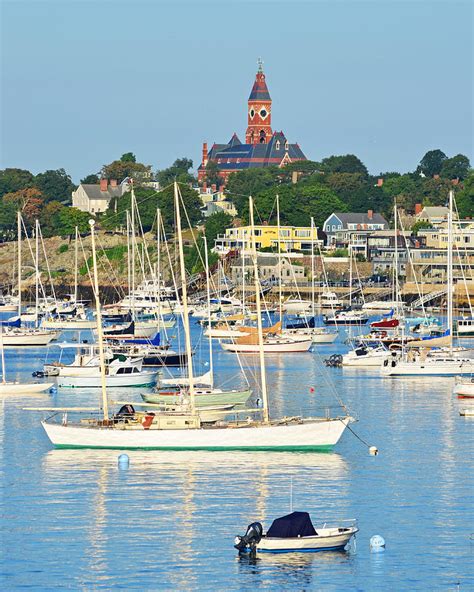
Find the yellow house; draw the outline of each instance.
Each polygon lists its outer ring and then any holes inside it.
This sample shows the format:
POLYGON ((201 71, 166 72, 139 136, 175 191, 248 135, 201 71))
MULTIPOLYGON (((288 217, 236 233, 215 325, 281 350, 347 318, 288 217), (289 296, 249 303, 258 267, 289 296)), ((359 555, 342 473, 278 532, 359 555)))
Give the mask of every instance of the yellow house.
MULTIPOLYGON (((311 251, 312 243, 317 250, 318 241, 317 228, 305 227, 280 226, 280 232, 278 240, 278 227, 267 225, 255 226, 255 240, 257 249, 273 248, 277 251, 279 242, 281 252, 300 251, 311 251)), ((215 242, 214 251, 220 253, 226 253, 234 249, 250 249, 253 245, 250 225, 240 227, 228 228, 224 235, 219 235, 215 242)), ((321 246, 323 241, 319 241, 321 246)))
MULTIPOLYGON (((453 221, 453 245, 454 249, 474 249, 474 222, 467 220, 453 221)), ((436 249, 446 249, 448 245, 448 233, 447 224, 445 222, 436 228, 425 229, 421 229, 417 232, 419 237, 424 237, 426 247, 436 249)))

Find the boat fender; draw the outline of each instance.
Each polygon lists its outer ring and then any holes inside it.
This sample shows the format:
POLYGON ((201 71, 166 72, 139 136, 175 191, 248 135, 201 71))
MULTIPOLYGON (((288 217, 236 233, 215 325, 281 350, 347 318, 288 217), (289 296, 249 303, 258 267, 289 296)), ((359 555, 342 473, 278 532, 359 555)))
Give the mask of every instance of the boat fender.
POLYGON ((385 541, 383 537, 379 535, 375 535, 370 538, 370 549, 372 553, 382 552, 385 551, 385 545, 386 545, 385 541))
POLYGON ((144 429, 147 430, 149 429, 152 423, 155 416, 155 413, 151 412, 145 415, 141 422, 144 429))
POLYGON ((118 458, 118 467, 121 469, 128 468, 129 466, 129 457, 128 455, 123 453, 124 454, 120 454, 118 458))

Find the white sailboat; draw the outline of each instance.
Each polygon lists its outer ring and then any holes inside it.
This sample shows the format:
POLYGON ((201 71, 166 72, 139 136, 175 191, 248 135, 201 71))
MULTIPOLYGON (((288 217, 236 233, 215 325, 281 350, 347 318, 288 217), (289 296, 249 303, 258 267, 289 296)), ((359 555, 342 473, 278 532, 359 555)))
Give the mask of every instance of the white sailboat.
POLYGON ((48 391, 55 385, 52 383, 26 383, 15 381, 7 381, 6 376, 6 369, 4 349, 3 338, 3 329, 0 324, 0 352, 1 364, 2 378, 0 382, 0 395, 8 395, 40 393, 48 391))
MULTIPOLYGON (((177 450, 181 449, 244 450, 329 450, 337 443, 351 419, 348 415, 335 418, 285 418, 270 421, 266 383, 264 354, 262 346, 259 353, 260 360, 263 409, 263 421, 251 420, 237 421, 206 422, 196 410, 192 363, 188 363, 190 409, 189 413, 160 412, 155 414, 148 411, 129 414, 125 417, 119 414, 109 416, 103 357, 103 339, 100 320, 100 308, 95 250, 93 221, 91 221, 93 253, 95 294, 98 318, 98 336, 101 355, 103 420, 73 423, 65 415, 59 424, 49 420, 41 422, 47 434, 55 447, 80 448, 155 449, 177 450)), ((192 358, 183 252, 177 183, 175 184, 176 221, 180 262, 186 350, 189 362, 192 358)), ((255 243, 253 238, 254 267, 255 272, 258 332, 261 345, 263 338, 255 243)), ((251 223, 253 227, 253 205, 250 197, 251 223)), ((249 410, 244 411, 249 416, 249 410)))

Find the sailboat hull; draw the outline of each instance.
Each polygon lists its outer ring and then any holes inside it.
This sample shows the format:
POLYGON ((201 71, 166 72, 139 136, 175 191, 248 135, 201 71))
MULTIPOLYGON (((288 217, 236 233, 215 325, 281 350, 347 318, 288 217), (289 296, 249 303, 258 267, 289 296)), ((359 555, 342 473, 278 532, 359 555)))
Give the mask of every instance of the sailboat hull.
POLYGON ((351 419, 345 417, 336 419, 305 419, 300 423, 263 425, 233 428, 187 429, 126 429, 115 427, 93 427, 74 425, 64 425, 43 421, 42 425, 55 448, 83 448, 157 450, 208 450, 223 451, 227 450, 264 451, 329 451, 335 446, 351 419))
MULTIPOLYGON (((197 407, 213 405, 222 405, 231 404, 236 405, 243 404, 248 400, 252 392, 248 389, 243 390, 221 391, 222 390, 214 391, 210 390, 204 391, 198 388, 195 391, 195 403, 197 407)), ((142 399, 148 403, 156 403, 179 404, 181 399, 179 392, 175 393, 168 391, 159 391, 155 393, 142 394, 142 399)))
MULTIPOLYGON (((296 341, 282 340, 280 342, 268 343, 264 343, 262 346, 264 353, 291 353, 308 351, 312 344, 311 337, 307 340, 296 341)), ((259 353, 259 344, 221 343, 222 348, 228 351, 240 353, 259 353)))
POLYGON ((3 383, 0 382, 0 395, 6 395, 27 394, 40 393, 48 391, 54 386, 54 383, 13 383, 9 382, 3 383))

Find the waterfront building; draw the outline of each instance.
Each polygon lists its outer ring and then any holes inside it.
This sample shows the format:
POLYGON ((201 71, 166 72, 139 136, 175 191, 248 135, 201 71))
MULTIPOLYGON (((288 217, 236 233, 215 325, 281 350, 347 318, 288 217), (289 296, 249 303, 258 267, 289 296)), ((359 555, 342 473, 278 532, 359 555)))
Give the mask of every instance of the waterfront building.
MULTIPOLYGON (((278 240, 278 226, 263 225, 255 226, 255 239, 257 250, 271 248, 278 251, 278 241, 280 245, 281 252, 305 251, 308 252, 312 250, 312 242, 317 250, 318 244, 322 245, 323 241, 318 238, 318 229, 309 227, 280 226, 279 241, 278 240)), ((225 254, 233 250, 250 249, 252 244, 253 237, 250 226, 227 228, 224 235, 219 235, 215 241, 214 251, 221 254, 225 254)))
POLYGON ((232 172, 258 167, 275 166, 281 167, 288 163, 307 159, 297 143, 291 145, 282 131, 278 132, 272 130, 272 100, 269 93, 261 61, 259 61, 257 74, 247 103, 247 126, 244 143, 243 144, 235 132, 228 143, 220 144, 213 144, 209 151, 207 142, 203 143, 201 164, 198 169, 198 179, 201 184, 206 178, 206 167, 209 161, 214 161, 217 165, 221 179, 224 183, 232 172))
POLYGON ((366 240, 368 235, 378 230, 387 230, 389 227, 388 223, 381 214, 369 210, 365 213, 343 212, 333 212, 326 220, 323 225, 323 230, 327 236, 327 246, 338 248, 347 248, 350 243, 352 252, 366 254, 366 240))
POLYGON ((429 223, 434 226, 447 222, 449 209, 444 206, 426 206, 421 209, 417 203, 417 211, 415 215, 416 221, 425 221, 429 223))
POLYGON ((113 180, 101 179, 99 184, 80 184, 78 188, 72 192, 72 206, 82 211, 94 214, 102 213, 106 211, 110 203, 113 198, 120 197, 129 190, 128 179, 120 184, 113 180))
MULTIPOLYGON (((287 284, 294 285, 296 282, 305 280, 305 268, 302 260, 297 263, 296 260, 281 256, 279 261, 278 257, 269 253, 259 253, 257 257, 258 272, 261 280, 271 282, 277 282, 280 277, 282 284, 287 284)), ((253 281, 253 277, 254 269, 252 257, 248 256, 244 256, 244 260, 240 257, 233 260, 230 270, 230 273, 233 284, 241 286, 244 278, 246 282, 253 281)))
MULTIPOLYGON (((470 250, 474 249, 474 221, 470 220, 453 221, 453 251, 466 249, 470 250)), ((418 229, 418 235, 423 241, 424 246, 433 249, 446 249, 448 245, 448 226, 446 220, 434 228, 418 229)))

